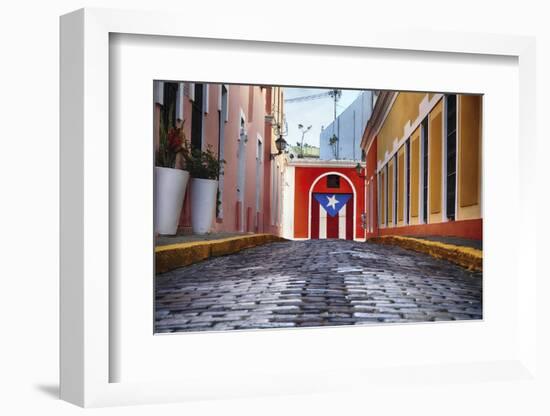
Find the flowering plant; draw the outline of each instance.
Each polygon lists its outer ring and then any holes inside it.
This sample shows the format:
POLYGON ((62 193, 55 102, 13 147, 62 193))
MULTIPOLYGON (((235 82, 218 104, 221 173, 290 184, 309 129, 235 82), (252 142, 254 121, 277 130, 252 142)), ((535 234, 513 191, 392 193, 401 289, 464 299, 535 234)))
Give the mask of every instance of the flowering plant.
POLYGON ((166 129, 161 117, 160 133, 159 148, 156 155, 156 166, 171 168, 175 168, 177 155, 184 152, 186 148, 185 144, 186 140, 185 134, 183 128, 185 122, 183 122, 181 127, 178 128, 174 127, 166 129))
POLYGON ((184 145, 184 150, 182 153, 185 163, 186 168, 193 178, 208 179, 217 179, 222 172, 222 168, 226 161, 224 160, 218 160, 218 157, 214 153, 210 144, 205 151, 198 149, 189 149, 187 142, 184 145))

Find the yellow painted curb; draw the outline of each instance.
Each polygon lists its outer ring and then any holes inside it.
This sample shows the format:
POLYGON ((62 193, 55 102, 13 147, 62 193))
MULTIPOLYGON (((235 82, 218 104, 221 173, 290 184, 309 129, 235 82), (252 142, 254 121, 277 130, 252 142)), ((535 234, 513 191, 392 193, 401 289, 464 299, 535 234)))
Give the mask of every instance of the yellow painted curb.
POLYGON ((276 241, 287 241, 283 238, 270 234, 253 234, 214 240, 198 241, 173 244, 155 247, 155 271, 157 274, 166 272, 177 268, 186 266, 206 259, 210 257, 220 256, 235 253, 241 250, 276 241))
POLYGON ((473 271, 482 271, 482 250, 469 247, 455 245, 434 241, 416 238, 399 236, 382 236, 372 238, 368 240, 378 243, 398 246, 431 255, 433 257, 447 260, 473 271))

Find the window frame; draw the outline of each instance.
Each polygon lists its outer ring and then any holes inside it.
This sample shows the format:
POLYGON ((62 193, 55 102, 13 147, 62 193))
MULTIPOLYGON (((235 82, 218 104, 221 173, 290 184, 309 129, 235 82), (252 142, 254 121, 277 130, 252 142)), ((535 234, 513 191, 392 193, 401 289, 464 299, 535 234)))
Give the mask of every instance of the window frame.
POLYGON ((392 217, 394 226, 398 225, 398 181, 399 170, 398 167, 398 152, 396 152, 393 157, 393 170, 394 172, 392 184, 393 188, 392 190, 393 194, 392 209, 393 214, 392 217))
POLYGON ((191 84, 191 89, 193 93, 192 105, 191 112, 191 131, 190 133, 191 147, 203 150, 204 142, 204 128, 205 90, 206 92, 205 85, 206 84, 198 83, 191 84), (196 137, 194 132, 196 132, 195 128, 200 129, 199 134, 200 146, 196 143, 193 142, 196 137), (194 119, 197 113, 200 112, 200 127, 195 127, 195 121, 194 119), (200 101, 198 104, 199 97, 197 95, 198 88, 200 88, 200 101))
POLYGON ((411 198, 410 191, 410 178, 411 180, 410 163, 410 136, 405 143, 405 184, 404 182, 405 190, 404 215, 405 224, 410 224, 410 196, 411 198))
POLYGON ((421 167, 422 175, 420 183, 421 183, 421 222, 425 224, 429 224, 429 211, 428 207, 429 201, 429 136, 430 132, 429 125, 429 113, 421 122, 420 142, 421 152, 421 167))
POLYGON ((340 189, 340 176, 331 174, 332 175, 327 175, 326 180, 326 185, 328 189, 340 189), (331 181, 335 181, 336 185, 332 184, 331 181))
POLYGON ((443 185, 444 189, 443 196, 443 208, 444 206, 443 217, 443 221, 456 221, 457 217, 458 183, 458 106, 459 94, 446 94, 445 96, 444 117, 444 130, 445 134, 444 139, 443 157, 444 167, 444 181, 443 185), (454 163, 452 163, 454 170, 453 174, 454 176, 454 198, 453 203, 449 204, 449 186, 450 182, 449 173, 449 136, 454 134, 454 163), (449 129, 449 98, 454 97, 454 130, 450 132, 449 129), (449 207, 452 207, 452 215, 449 214, 449 207))

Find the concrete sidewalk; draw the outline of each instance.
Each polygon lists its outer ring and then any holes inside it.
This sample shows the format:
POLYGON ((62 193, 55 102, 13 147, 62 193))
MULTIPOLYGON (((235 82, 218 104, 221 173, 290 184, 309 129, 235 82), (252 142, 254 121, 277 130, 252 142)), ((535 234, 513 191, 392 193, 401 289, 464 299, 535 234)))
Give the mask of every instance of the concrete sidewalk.
POLYGON ((460 246, 474 248, 479 250, 483 250, 483 244, 482 240, 476 240, 457 237, 449 236, 420 236, 422 237, 414 236, 406 236, 404 237, 418 238, 424 240, 435 241, 456 246, 460 246))
POLYGON ((201 235, 195 234, 164 235, 157 236, 156 241, 156 246, 163 246, 175 244, 202 241, 206 241, 217 240, 235 237, 244 236, 249 236, 255 234, 251 232, 249 233, 239 232, 218 232, 214 233, 209 233, 201 235))
POLYGON ((450 237, 416 237, 394 236, 381 236, 368 240, 377 243, 399 246, 408 249, 428 254, 433 257, 443 259, 454 263, 473 271, 482 271, 483 255, 481 242, 450 237))
POLYGON ((157 244, 155 248, 155 271, 157 274, 162 273, 192 264, 212 257, 221 256, 238 252, 244 249, 272 242, 283 241, 287 240, 271 234, 250 234, 239 234, 220 239, 220 234, 210 234, 206 236, 181 236, 181 238, 173 237, 174 243, 166 244, 167 240, 164 240, 164 245, 157 244))

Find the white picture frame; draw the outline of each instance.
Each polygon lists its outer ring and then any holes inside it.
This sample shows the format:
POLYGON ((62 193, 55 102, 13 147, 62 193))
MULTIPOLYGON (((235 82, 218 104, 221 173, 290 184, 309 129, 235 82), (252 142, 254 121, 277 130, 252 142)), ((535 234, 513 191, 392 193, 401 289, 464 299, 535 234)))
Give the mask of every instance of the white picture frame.
MULTIPOLYGON (((473 62, 481 56, 506 57, 516 62, 518 87, 517 129, 509 134, 535 148, 535 39, 527 37, 465 33, 408 32, 403 28, 387 26, 383 28, 364 27, 360 37, 352 31, 335 34, 322 30, 300 33, 299 28, 280 31, 251 32, 247 37, 234 33, 229 25, 219 25, 216 32, 180 14, 99 9, 82 9, 61 17, 61 233, 61 299, 60 318, 61 398, 84 407, 167 402, 215 398, 249 397, 274 394, 318 393, 351 388, 375 390, 400 383, 404 385, 455 382, 479 384, 489 380, 536 383, 536 291, 537 275, 535 252, 532 248, 536 226, 535 215, 518 215, 519 223, 506 257, 515 267, 503 273, 520 288, 513 296, 510 328, 499 328, 516 344, 504 348, 490 361, 485 354, 467 361, 457 362, 442 359, 437 363, 419 360, 414 364, 376 367, 358 362, 356 367, 319 363, 319 372, 303 367, 292 373, 284 368, 278 373, 268 371, 253 379, 247 379, 247 374, 257 362, 242 362, 243 375, 225 374, 221 370, 217 381, 199 374, 171 381, 151 377, 150 381, 111 382, 110 366, 122 358, 111 349, 112 338, 117 338, 110 323, 115 306, 110 295, 115 290, 109 278, 116 264, 110 253, 110 228, 116 219, 110 217, 110 170, 113 162, 109 152, 110 122, 110 35, 117 34, 194 39, 275 43, 282 52, 288 48, 327 48, 327 54, 363 50, 410 54, 433 53, 431 60, 465 55, 473 62), (522 278, 518 279, 518 270, 522 270, 522 278)), ((313 337, 320 343, 327 337, 345 337, 368 345, 372 334, 392 333, 392 337, 414 336, 415 326, 402 325, 397 327, 382 326, 359 332, 356 328, 266 331, 250 340, 253 344, 260 337, 271 342, 288 342, 289 334, 303 344, 313 337)), ((528 202, 534 200, 535 186, 524 173, 535 163, 519 150, 517 161, 517 189, 511 190, 518 198, 509 209, 519 214, 528 212, 528 202)), ((481 335, 482 327, 456 325, 449 332, 463 332, 470 343, 473 332, 481 335)), ((324 75, 326 86, 341 82, 327 71, 324 75)), ((485 266, 497 266, 494 253, 488 251, 485 266)), ((494 286, 484 285, 485 296, 495 297, 494 286)), ((242 344, 248 334, 243 333, 233 338, 234 345, 242 344)), ((502 325, 489 311, 483 310, 495 324, 502 325)), ((344 347, 337 343, 334 347, 338 354, 344 353, 344 347)), ((417 325, 428 333, 434 325, 417 325)), ((208 334, 213 343, 220 334, 208 334)), ((241 82, 257 82, 261 79, 242 79, 241 82)), ((484 218, 490 208, 484 203, 484 218)), ((386 88, 379 84, 372 88, 386 88)))

